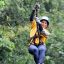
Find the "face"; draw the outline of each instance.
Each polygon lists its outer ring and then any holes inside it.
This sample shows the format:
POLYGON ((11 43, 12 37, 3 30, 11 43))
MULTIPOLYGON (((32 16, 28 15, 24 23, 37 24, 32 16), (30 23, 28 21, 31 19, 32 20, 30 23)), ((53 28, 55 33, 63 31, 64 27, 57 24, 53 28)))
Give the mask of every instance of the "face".
POLYGON ((49 26, 47 26, 47 21, 43 20, 41 21, 42 23, 41 22, 42 28, 46 28, 45 29, 49 26))

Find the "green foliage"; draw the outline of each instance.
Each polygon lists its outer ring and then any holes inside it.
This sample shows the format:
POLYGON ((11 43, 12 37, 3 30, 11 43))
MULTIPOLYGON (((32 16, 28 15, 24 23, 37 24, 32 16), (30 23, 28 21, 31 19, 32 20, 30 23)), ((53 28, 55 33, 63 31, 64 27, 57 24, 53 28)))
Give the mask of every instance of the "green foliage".
MULTIPOLYGON (((32 56, 29 54, 28 49, 29 44, 28 40, 29 38, 30 26, 29 19, 32 9, 34 6, 36 2, 36 0, 0 0, 0 64, 35 64, 35 63, 32 56)), ((45 64, 64 64, 64 43, 63 45, 64 41, 64 0, 39 0, 40 5, 41 5, 39 13, 39 17, 40 16, 46 15, 50 17, 50 25, 49 30, 51 34, 46 43, 47 47, 46 57, 45 60, 45 64)))
POLYGON ((9 40, 6 38, 0 38, 0 63, 3 64, 1 63, 5 64, 5 60, 9 59, 8 58, 8 56, 12 55, 12 52, 15 47, 14 43, 9 40))
POLYGON ((0 38, 0 48, 9 49, 6 51, 11 51, 15 48, 14 43, 5 38, 0 38))

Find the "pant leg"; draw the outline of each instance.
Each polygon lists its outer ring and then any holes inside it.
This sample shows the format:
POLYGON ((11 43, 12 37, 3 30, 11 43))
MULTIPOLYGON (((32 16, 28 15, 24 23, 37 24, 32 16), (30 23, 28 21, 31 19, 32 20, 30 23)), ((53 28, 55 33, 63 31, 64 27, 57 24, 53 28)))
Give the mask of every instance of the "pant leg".
POLYGON ((36 64, 38 64, 38 48, 34 45, 30 45, 28 49, 29 53, 33 55, 34 57, 34 61, 35 59, 36 64))
POLYGON ((43 62, 44 64, 45 55, 46 49, 46 45, 42 44, 44 45, 39 45, 38 49, 39 51, 39 58, 38 63, 42 64, 43 62))

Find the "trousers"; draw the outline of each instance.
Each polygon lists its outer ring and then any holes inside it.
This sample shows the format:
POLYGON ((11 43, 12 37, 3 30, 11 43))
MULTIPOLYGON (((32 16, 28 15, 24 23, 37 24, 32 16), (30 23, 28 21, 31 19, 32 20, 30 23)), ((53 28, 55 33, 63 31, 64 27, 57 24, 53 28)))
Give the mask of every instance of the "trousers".
POLYGON ((44 63, 45 56, 46 50, 46 45, 42 44, 37 46, 32 44, 31 44, 28 49, 29 53, 33 55, 35 63, 37 64, 41 64, 44 63))

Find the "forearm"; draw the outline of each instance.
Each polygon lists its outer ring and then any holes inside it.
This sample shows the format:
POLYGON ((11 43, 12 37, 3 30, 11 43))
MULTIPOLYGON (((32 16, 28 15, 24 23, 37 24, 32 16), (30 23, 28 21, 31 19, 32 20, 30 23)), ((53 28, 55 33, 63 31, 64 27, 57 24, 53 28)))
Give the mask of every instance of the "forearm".
POLYGON ((43 29, 41 25, 40 19, 37 17, 35 17, 37 23, 39 27, 40 33, 43 29))
POLYGON ((30 16, 30 22, 32 22, 34 18, 35 12, 35 10, 32 10, 32 12, 30 16))

